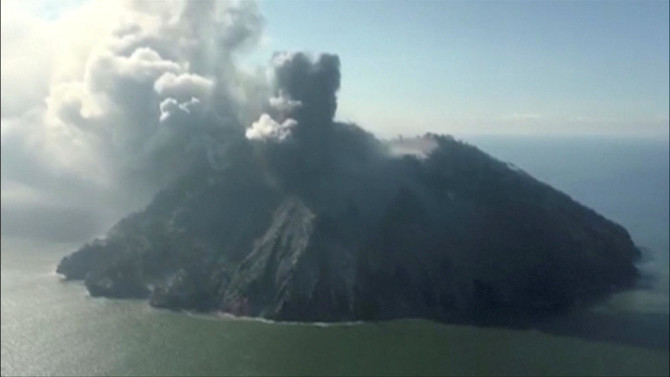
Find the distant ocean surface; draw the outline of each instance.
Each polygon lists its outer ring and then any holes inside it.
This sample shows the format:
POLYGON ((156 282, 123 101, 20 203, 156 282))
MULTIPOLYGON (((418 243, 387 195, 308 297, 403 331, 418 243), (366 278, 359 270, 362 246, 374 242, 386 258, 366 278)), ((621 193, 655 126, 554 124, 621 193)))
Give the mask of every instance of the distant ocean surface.
POLYGON ((518 330, 447 325, 418 320, 328 325, 308 324, 282 324, 209 315, 192 315, 149 308, 145 301, 90 299, 81 283, 64 282, 53 272, 60 258, 80 245, 1 237, 1 375, 291 375, 363 375, 368 374, 401 375, 668 375, 668 289, 670 208, 668 141, 584 138, 474 137, 464 139, 491 155, 511 163, 627 228, 636 244, 646 250, 639 267, 648 277, 642 281, 644 287, 619 294, 589 311, 576 313, 549 321, 543 328, 518 330))

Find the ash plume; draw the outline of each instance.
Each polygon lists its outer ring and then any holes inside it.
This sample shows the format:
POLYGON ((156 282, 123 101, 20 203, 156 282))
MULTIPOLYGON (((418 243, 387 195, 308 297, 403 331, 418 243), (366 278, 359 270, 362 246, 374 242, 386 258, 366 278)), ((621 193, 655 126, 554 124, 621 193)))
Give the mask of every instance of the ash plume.
POLYGON ((353 124, 344 123, 334 120, 337 107, 337 93, 340 87, 340 61, 338 56, 333 54, 322 54, 314 56, 301 52, 280 52, 273 55, 270 84, 272 93, 266 104, 266 111, 260 117, 247 131, 246 136, 253 142, 262 141, 261 149, 272 170, 288 189, 304 189, 306 185, 310 185, 346 171, 353 171, 364 169, 366 165, 383 157, 386 153, 381 143, 371 134, 353 124))

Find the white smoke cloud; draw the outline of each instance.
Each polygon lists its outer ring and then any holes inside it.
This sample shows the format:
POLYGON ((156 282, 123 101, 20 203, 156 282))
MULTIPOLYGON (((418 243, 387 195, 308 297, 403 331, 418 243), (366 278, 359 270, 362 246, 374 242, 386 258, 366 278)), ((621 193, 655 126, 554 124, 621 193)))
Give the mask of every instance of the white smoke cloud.
POLYGON ((88 208, 96 212, 115 207, 115 217, 146 203, 154 192, 179 175, 193 161, 203 158, 211 162, 221 161, 229 138, 243 137, 245 125, 259 116, 267 95, 267 82, 260 69, 249 73, 234 65, 234 55, 254 46, 260 39, 263 20, 254 2, 182 1, 140 2, 89 1, 67 10, 56 19, 45 20, 24 2, 2 1, 2 210, 20 211, 21 206, 42 206, 46 203, 59 208, 88 208), (31 195, 18 194, 22 189, 31 195))
POLYGON ((252 123, 251 127, 246 130, 245 136, 251 140, 274 141, 284 141, 290 134, 292 129, 297 125, 297 121, 291 118, 286 119, 280 123, 276 121, 267 114, 263 113, 256 122, 252 123))

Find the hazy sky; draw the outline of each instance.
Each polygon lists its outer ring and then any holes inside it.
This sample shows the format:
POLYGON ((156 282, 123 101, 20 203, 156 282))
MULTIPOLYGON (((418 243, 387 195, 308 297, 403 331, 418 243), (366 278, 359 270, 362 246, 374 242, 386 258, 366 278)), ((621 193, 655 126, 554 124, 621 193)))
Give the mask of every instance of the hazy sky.
POLYGON ((669 91, 668 1, 491 1, 481 2, 425 1, 412 2, 396 1, 263 1, 260 8, 266 17, 266 43, 260 51, 263 57, 273 50, 290 49, 326 50, 339 54, 343 63, 343 86, 340 97, 340 117, 358 121, 366 127, 385 134, 428 130, 457 133, 621 133, 643 135, 667 135, 669 91))

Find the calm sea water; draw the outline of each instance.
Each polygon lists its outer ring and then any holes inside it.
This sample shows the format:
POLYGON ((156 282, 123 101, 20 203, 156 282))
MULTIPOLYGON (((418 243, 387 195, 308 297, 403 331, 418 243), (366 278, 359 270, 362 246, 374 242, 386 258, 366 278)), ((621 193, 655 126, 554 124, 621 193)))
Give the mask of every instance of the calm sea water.
POLYGON ((588 312, 557 319, 541 329, 517 330, 447 325, 415 320, 336 325, 282 324, 199 315, 192 315, 152 309, 144 301, 95 299, 88 297, 82 283, 63 283, 53 271, 58 259, 78 246, 2 237, 1 324, 1 375, 312 375, 316 374, 359 375, 363 374, 408 375, 445 374, 586 375, 668 375, 667 333, 668 329, 668 199, 668 142, 583 139, 557 140, 474 138, 468 140, 502 160, 509 161, 627 227, 636 243, 648 249, 640 267, 657 277, 647 282, 652 288, 634 290, 619 295, 588 312))

